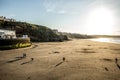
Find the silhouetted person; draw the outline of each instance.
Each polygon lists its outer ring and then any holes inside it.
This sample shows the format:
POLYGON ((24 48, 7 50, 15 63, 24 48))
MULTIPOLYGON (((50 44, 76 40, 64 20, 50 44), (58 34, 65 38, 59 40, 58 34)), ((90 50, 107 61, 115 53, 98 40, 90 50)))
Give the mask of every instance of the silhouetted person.
POLYGON ((23 58, 26 58, 26 53, 23 53, 23 58))
POLYGON ((31 61, 35 60, 33 59, 35 58, 31 58, 31 61))
POLYGON ((118 59, 116 57, 115 60, 116 64, 118 61, 118 59))
POLYGON ((63 57, 63 61, 65 61, 65 57, 63 57))

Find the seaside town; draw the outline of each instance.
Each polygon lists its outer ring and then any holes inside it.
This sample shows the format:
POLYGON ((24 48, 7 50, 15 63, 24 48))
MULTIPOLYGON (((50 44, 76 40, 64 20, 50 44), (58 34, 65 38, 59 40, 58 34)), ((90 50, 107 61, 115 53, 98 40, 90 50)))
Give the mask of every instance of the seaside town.
POLYGON ((11 22, 15 22, 16 20, 11 18, 7 18, 4 16, 0 16, 0 21, 2 22, 7 21, 11 22))
POLYGON ((120 0, 0 0, 0 80, 120 80, 120 0))

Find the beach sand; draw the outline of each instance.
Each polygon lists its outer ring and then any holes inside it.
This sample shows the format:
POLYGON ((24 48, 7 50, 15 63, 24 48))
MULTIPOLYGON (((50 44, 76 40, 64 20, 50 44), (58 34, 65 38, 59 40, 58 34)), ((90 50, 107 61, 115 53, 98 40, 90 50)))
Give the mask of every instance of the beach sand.
POLYGON ((120 44, 118 44, 98 42, 82 39, 78 39, 78 40, 67 41, 63 42, 49 42, 37 43, 33 43, 32 47, 18 49, 8 50, 0 50, 0 80, 120 80, 120 44), (23 55, 23 53, 26 53, 26 58, 21 58, 19 57, 23 55))

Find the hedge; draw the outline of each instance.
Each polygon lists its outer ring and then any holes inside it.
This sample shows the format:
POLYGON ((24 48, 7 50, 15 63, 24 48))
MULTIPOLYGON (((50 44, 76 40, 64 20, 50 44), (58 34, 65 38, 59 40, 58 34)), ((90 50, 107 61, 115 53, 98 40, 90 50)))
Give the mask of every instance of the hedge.
POLYGON ((16 38, 14 39, 0 39, 0 46, 1 46, 14 45, 22 43, 30 43, 30 38, 16 38))
POLYGON ((18 43, 20 44, 12 45, 0 46, 0 50, 7 50, 12 49, 23 48, 31 46, 31 43, 18 43))
POLYGON ((16 39, 0 39, 0 50, 4 50, 13 49, 22 48, 31 46, 31 43, 29 38, 18 38, 16 39))

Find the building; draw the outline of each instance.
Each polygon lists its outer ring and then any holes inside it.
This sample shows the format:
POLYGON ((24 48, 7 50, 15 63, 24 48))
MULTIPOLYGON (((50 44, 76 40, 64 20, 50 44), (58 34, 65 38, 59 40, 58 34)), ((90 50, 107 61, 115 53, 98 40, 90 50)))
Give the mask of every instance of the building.
POLYGON ((23 35, 22 38, 28 38, 28 35, 23 35))
POLYGON ((2 21, 4 21, 4 17, 2 16, 0 16, 0 21, 4 22, 2 21))
POLYGON ((58 30, 56 29, 51 30, 56 34, 59 34, 58 30))
POLYGON ((12 19, 8 18, 4 17, 5 16, 0 16, 0 21, 3 22, 5 21, 10 22, 15 22, 17 20, 10 18, 12 19))
POLYGON ((10 30, 6 30, 0 29, 0 39, 11 39, 16 38, 16 34, 15 31, 10 30))

